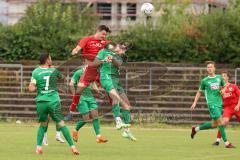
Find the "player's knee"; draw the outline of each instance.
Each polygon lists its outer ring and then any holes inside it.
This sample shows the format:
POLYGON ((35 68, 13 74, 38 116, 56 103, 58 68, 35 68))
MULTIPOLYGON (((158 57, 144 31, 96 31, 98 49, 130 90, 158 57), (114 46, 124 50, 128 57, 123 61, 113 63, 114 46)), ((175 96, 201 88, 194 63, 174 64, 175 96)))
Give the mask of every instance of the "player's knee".
POLYGON ((91 113, 91 117, 94 119, 98 118, 98 112, 94 110, 92 110, 91 113))
POLYGON ((83 119, 84 121, 88 121, 92 118, 90 118, 90 114, 88 113, 84 115, 83 114, 83 119))
POLYGON ((57 124, 59 128, 61 128, 65 126, 65 124, 63 120, 61 121, 57 124))

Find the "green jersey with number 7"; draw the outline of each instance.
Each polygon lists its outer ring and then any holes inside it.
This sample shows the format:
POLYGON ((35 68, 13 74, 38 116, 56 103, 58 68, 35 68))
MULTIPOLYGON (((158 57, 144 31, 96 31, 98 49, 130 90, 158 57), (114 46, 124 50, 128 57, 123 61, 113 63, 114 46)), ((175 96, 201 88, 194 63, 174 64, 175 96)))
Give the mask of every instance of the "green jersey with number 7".
POLYGON ((58 88, 57 83, 58 79, 64 78, 60 71, 54 68, 43 68, 39 67, 35 69, 34 69, 32 73, 31 82, 32 83, 36 84, 37 88, 37 94, 36 101, 59 101, 60 99, 58 92, 58 88))

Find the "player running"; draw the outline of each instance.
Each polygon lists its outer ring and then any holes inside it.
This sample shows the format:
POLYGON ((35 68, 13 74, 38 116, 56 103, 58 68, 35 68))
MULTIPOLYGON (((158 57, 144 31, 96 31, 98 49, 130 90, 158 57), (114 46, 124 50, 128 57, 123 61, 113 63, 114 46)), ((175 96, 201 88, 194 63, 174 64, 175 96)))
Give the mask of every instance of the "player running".
POLYGON ((68 129, 65 125, 63 120, 63 116, 61 110, 60 98, 57 89, 57 80, 63 78, 62 74, 59 71, 52 67, 48 67, 52 65, 52 62, 50 54, 46 53, 40 55, 39 62, 40 60, 40 66, 35 69, 32 73, 31 81, 29 85, 29 91, 32 92, 37 91, 36 103, 37 107, 37 113, 40 124, 37 135, 37 142, 36 153, 38 154, 42 154, 43 152, 42 147, 42 143, 45 132, 47 128, 48 116, 49 114, 54 122, 55 121, 59 128, 63 134, 69 145, 73 154, 78 155, 79 155, 79 152, 73 143, 73 141, 70 133, 68 129))
MULTIPOLYGON (((222 71, 221 74, 225 82, 226 86, 226 90, 224 94, 222 96, 224 110, 223 113, 223 122, 225 126, 227 125, 229 121, 233 116, 234 115, 236 116, 238 121, 240 122, 240 109, 239 111, 240 105, 240 91, 237 85, 233 84, 229 82, 230 75, 229 72, 225 71, 222 71)), ((221 138, 221 134, 219 130, 218 129, 217 140, 212 144, 218 146, 220 143, 221 138)))
POLYGON ((100 76, 100 81, 101 85, 103 88, 109 95, 112 100, 112 109, 118 128, 118 124, 126 124, 122 127, 124 127, 124 131, 122 135, 123 137, 128 138, 134 141, 136 141, 136 139, 133 135, 130 130, 131 114, 130 109, 131 111, 131 106, 129 101, 121 84, 120 83, 120 77, 119 79, 120 74, 119 67, 122 65, 123 61, 121 56, 123 56, 127 50, 127 46, 123 44, 118 44, 111 49, 105 48, 100 51, 94 61, 87 64, 90 66, 99 66, 100 76), (123 121, 124 123, 121 122, 122 120, 117 118, 120 117, 120 103, 122 107, 122 112, 123 121), (110 59, 107 62, 106 59, 110 59))
MULTIPOLYGON (((104 25, 100 25, 97 29, 97 31, 95 35, 86 37, 80 40, 79 44, 72 50, 72 55, 76 55, 81 49, 82 51, 82 56, 86 62, 90 61, 90 62, 94 60, 96 56, 101 49, 106 47, 108 44, 108 40, 106 39, 107 35, 107 33, 110 33, 111 32, 109 28, 108 27, 104 25)), ((70 106, 70 111, 75 111, 77 104, 79 103, 80 95, 82 92, 90 83, 95 81, 98 75, 97 67, 87 67, 84 73, 80 78, 80 80, 77 86, 78 86, 74 95, 73 96, 72 102, 70 106)))
POLYGON ((194 126, 192 127, 191 138, 193 139, 196 133, 201 130, 205 130, 214 128, 218 127, 222 136, 226 148, 236 148, 227 140, 227 136, 225 132, 223 120, 221 116, 222 114, 222 102, 221 93, 225 92, 225 84, 223 78, 219 75, 215 75, 215 62, 211 61, 207 61, 207 70, 208 76, 201 80, 199 89, 196 94, 195 99, 191 107, 191 110, 194 110, 197 103, 201 95, 201 92, 204 92, 208 106, 212 122, 207 122, 201 125, 196 127, 194 126), (220 87, 224 87, 222 91, 223 92, 221 92, 220 87))
MULTIPOLYGON (((95 83, 92 83, 92 87, 91 85, 84 89, 81 95, 79 104, 77 106, 77 110, 82 114, 83 118, 83 120, 79 120, 76 125, 75 129, 72 130, 72 133, 73 139, 76 143, 78 140, 78 132, 87 122, 91 121, 93 125, 94 130, 96 135, 96 142, 99 143, 106 143, 107 141, 100 133, 100 122, 98 116, 98 106, 96 101, 91 91, 95 83), (92 117, 92 121, 91 119, 92 117)), ((74 72, 73 76, 70 82, 71 91, 77 86, 79 79, 82 75, 83 74, 85 69, 86 69, 86 65, 85 67, 81 67, 81 68, 74 72)))

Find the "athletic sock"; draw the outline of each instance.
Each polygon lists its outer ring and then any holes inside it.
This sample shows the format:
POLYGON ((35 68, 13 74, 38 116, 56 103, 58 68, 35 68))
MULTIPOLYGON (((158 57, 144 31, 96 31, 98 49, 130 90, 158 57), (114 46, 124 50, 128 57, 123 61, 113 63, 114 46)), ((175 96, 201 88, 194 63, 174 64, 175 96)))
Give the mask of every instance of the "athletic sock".
POLYGON ((70 133, 67 127, 65 126, 61 127, 60 129, 63 134, 63 135, 68 143, 70 147, 71 146, 74 146, 72 138, 70 133))
POLYGON ((131 114, 130 110, 124 110, 126 109, 122 110, 122 114, 123 120, 125 124, 130 124, 131 120, 131 114))
POLYGON ((227 142, 227 137, 224 126, 223 125, 219 125, 221 126, 218 126, 220 133, 224 142, 227 142))
POLYGON ((218 128, 217 139, 221 139, 221 134, 219 129, 218 128))
POLYGON ((81 120, 77 122, 76 127, 75 126, 76 131, 79 131, 80 129, 81 128, 87 123, 83 120, 81 120))
POLYGON ((37 135, 37 146, 42 146, 42 142, 44 137, 44 135, 46 128, 45 126, 39 126, 38 132, 37 135))
POLYGON ((199 126, 199 130, 203 130, 212 129, 212 123, 211 122, 207 122, 199 126))
POLYGON ((112 110, 114 117, 114 118, 119 117, 120 117, 120 108, 119 104, 115 104, 112 106, 112 110))
POLYGON ((96 134, 96 135, 100 135, 100 122, 98 118, 97 119, 93 119, 92 122, 94 129, 94 130, 96 134))

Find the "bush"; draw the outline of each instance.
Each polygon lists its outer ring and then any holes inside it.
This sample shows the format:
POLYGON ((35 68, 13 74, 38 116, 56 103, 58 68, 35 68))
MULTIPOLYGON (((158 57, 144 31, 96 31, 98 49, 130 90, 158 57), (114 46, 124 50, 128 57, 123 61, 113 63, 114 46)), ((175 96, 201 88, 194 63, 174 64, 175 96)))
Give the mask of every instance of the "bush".
POLYGON ((209 14, 202 14, 198 15, 188 14, 184 12, 186 5, 178 5, 174 11, 170 6, 164 5, 162 9, 164 13, 162 16, 148 20, 146 26, 142 23, 132 27, 129 30, 123 31, 114 38, 116 40, 125 40, 130 42, 133 46, 129 52, 129 57, 130 61, 151 61, 174 62, 187 62, 200 63, 210 59, 218 62, 227 63, 236 63, 240 62, 240 21, 239 13, 240 9, 240 5, 232 5, 224 13, 222 9, 217 9, 209 14))
POLYGON ((92 16, 88 16, 92 13, 90 9, 87 9, 83 11, 79 10, 78 6, 74 5, 70 5, 63 4, 59 2, 52 2, 49 0, 39 0, 37 3, 29 7, 26 12, 26 16, 21 19, 20 22, 13 26, 0 26, 0 60, 5 61, 14 61, 22 59, 36 59, 40 52, 46 51, 51 53, 52 57, 59 60, 67 59, 70 54, 71 50, 75 46, 77 41, 81 38, 87 35, 91 34, 91 32, 95 30, 95 28, 98 23, 98 19, 92 16))

